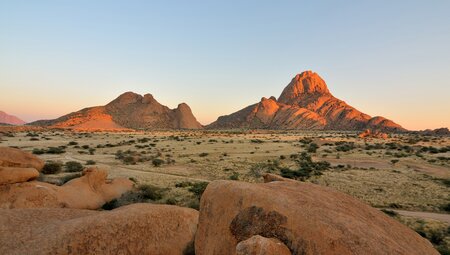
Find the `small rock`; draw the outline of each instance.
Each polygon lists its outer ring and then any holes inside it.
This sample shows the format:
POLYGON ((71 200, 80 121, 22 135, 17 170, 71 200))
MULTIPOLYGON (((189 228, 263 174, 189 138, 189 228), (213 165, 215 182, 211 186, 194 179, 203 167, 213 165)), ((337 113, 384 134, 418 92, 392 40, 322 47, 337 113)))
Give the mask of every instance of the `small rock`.
POLYGON ((274 238, 266 238, 259 235, 256 235, 244 241, 241 241, 236 247, 236 255, 291 255, 291 253, 287 246, 280 241, 274 238))

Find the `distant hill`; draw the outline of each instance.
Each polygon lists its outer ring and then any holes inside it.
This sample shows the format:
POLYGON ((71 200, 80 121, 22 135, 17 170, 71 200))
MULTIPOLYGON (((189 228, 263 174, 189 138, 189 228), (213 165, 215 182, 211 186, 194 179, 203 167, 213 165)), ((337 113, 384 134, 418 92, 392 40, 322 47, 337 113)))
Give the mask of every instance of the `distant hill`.
POLYGON ((53 120, 42 120, 31 123, 31 125, 46 126, 57 128, 64 128, 82 130, 110 130, 133 129, 199 129, 203 126, 197 121, 188 105, 184 103, 179 104, 176 109, 170 109, 156 101, 151 94, 140 95, 132 92, 126 92, 106 105, 86 108, 79 111, 68 114, 53 120))
POLYGON ((0 111, 0 123, 14 125, 22 125, 26 123, 26 122, 22 120, 15 116, 11 115, 8 114, 2 111, 0 111))
POLYGON ((311 71, 306 71, 296 75, 283 91, 277 100, 275 97, 265 98, 264 96, 261 101, 229 115, 219 117, 216 121, 207 126, 207 128, 214 129, 243 128, 270 129, 304 129, 327 130, 353 130, 376 129, 387 131, 405 131, 405 129, 392 121, 382 117, 372 117, 357 110, 343 101, 336 98, 332 95, 323 79, 317 74, 311 71))

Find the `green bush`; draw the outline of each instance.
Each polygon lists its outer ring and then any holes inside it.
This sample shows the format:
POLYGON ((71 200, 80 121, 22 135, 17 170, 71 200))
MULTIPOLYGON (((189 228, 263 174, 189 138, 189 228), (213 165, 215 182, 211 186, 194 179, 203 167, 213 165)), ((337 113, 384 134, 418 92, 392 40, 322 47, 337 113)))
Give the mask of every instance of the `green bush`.
POLYGON ((156 158, 152 160, 152 162, 153 166, 158 167, 162 165, 165 161, 164 160, 159 158, 156 158))
POLYGON ((336 147, 336 150, 339 151, 346 152, 354 149, 355 147, 355 146, 354 142, 350 142, 340 141, 341 142, 337 142, 335 143, 336 147))
POLYGON ((319 147, 316 143, 310 143, 307 149, 308 152, 311 153, 316 153, 316 152, 319 147))
POLYGON ((239 173, 237 172, 233 172, 231 176, 229 176, 229 179, 232 180, 239 180, 239 173))
POLYGON ((40 155, 45 153, 45 150, 43 149, 34 148, 32 151, 32 153, 36 155, 40 155))
POLYGON ((280 171, 282 176, 286 178, 296 179, 304 181, 312 176, 322 175, 322 172, 330 168, 331 164, 326 161, 320 161, 316 162, 312 161, 311 156, 304 152, 302 152, 299 157, 295 160, 298 166, 298 169, 294 170, 287 168, 282 168, 280 171))
POLYGON ((197 183, 193 183, 191 187, 188 190, 196 196, 198 197, 202 197, 201 196, 209 183, 207 182, 195 182, 197 183))
POLYGON ((61 172, 62 167, 62 163, 61 162, 51 161, 47 161, 44 166, 42 170, 42 173, 45 174, 55 174, 61 172))
POLYGON ((393 159, 392 158, 391 163, 394 165, 400 161, 397 159, 393 159))
POLYGON ((65 171, 68 172, 79 172, 83 170, 83 167, 81 163, 74 161, 70 161, 65 163, 65 171))
POLYGON ((148 184, 143 184, 138 186, 138 189, 143 197, 147 199, 155 200, 159 200, 162 199, 163 196, 166 191, 166 189, 160 188, 156 186, 148 184))
POLYGON ((97 163, 93 160, 87 160, 85 164, 88 165, 94 165, 97 163))
POLYGON ((61 182, 61 186, 62 185, 73 179, 81 177, 83 175, 80 173, 70 173, 72 174, 67 174, 60 178, 61 182))
POLYGON ((64 147, 48 147, 48 148, 45 153, 50 154, 60 154, 65 153, 64 147))

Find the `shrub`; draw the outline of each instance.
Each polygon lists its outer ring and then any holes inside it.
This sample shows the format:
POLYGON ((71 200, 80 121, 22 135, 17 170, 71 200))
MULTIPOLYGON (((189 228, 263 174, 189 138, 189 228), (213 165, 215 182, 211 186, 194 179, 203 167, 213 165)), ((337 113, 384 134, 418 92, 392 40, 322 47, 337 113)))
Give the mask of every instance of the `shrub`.
POLYGON ((265 162, 257 163, 251 166, 249 173, 251 175, 257 178, 259 178, 265 173, 272 173, 277 171, 280 170, 280 161, 278 160, 271 160, 267 162, 265 162))
POLYGON ((122 162, 126 164, 130 164, 135 165, 136 164, 136 160, 135 157, 131 156, 125 156, 122 161, 124 161, 122 162))
POLYGON ((50 154, 60 154, 65 153, 65 151, 63 147, 49 147, 46 151, 45 153, 50 154))
POLYGON ((67 174, 60 178, 61 182, 61 186, 62 185, 73 179, 81 177, 83 175, 80 173, 70 173, 72 174, 67 174))
POLYGON ((32 151, 33 154, 40 155, 45 153, 45 150, 43 149, 34 148, 32 151))
POLYGON ((78 143, 74 141, 71 141, 67 144, 70 146, 78 145, 78 143))
POLYGON ((200 153, 199 156, 201 157, 205 157, 209 155, 209 153, 208 153, 202 152, 204 153, 200 153))
POLYGON ((83 170, 83 167, 81 163, 74 161, 70 161, 65 163, 65 168, 66 172, 79 172, 83 170))
POLYGON ((175 184, 175 187, 180 188, 188 187, 193 186, 193 183, 188 181, 182 181, 184 182, 179 182, 175 184))
POLYGON ((233 172, 231 176, 229 176, 229 179, 232 180, 239 180, 239 173, 237 172, 233 172))
POLYGON ((442 205, 441 208, 443 211, 450 212, 450 203, 449 203, 442 205))
POLYGON ((310 143, 313 141, 311 139, 307 138, 303 138, 299 140, 299 142, 305 145, 310 143))
POLYGON ((197 183, 193 183, 191 187, 188 190, 198 197, 202 197, 201 196, 209 183, 207 182, 195 182, 197 183))
POLYGON ((87 160, 85 164, 88 165, 94 165, 97 163, 93 160, 87 160))
POLYGON ((336 146, 336 150, 339 151, 346 152, 354 149, 355 147, 354 142, 348 142, 340 141, 342 142, 336 142, 335 144, 336 146))
POLYGON ((316 143, 310 143, 307 150, 309 153, 316 153, 316 152, 319 147, 316 143))
POLYGON ((51 161, 47 161, 44 166, 42 170, 42 173, 45 174, 55 174, 60 172, 62 168, 62 164, 61 162, 51 161))
POLYGON ((117 199, 114 199, 104 204, 102 207, 103 210, 112 210, 120 206, 117 199))
POLYGON ((392 158, 391 163, 394 165, 400 161, 397 159, 393 159, 392 158))
POLYGON ((160 188, 156 186, 148 184, 143 184, 138 186, 138 189, 143 197, 147 199, 155 200, 159 200, 162 199, 163 195, 166 191, 166 189, 160 188))
POLYGON ((398 213, 392 210, 386 209, 382 209, 380 210, 389 216, 392 217, 398 216, 398 213))
POLYGON ((293 170, 288 168, 282 168, 280 171, 282 176, 288 178, 294 179, 305 180, 315 175, 322 175, 322 172, 330 168, 331 164, 327 161, 323 161, 313 162, 310 156, 306 152, 302 152, 299 157, 295 160, 299 168, 297 170, 293 170))
POLYGON ((162 165, 165 161, 164 160, 159 158, 156 158, 152 160, 152 162, 153 166, 158 167, 162 165))

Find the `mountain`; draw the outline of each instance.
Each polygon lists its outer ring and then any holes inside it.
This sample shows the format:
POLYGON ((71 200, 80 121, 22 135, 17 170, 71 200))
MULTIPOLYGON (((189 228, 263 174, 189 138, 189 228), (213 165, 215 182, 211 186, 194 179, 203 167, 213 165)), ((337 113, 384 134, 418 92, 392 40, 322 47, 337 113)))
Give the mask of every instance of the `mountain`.
POLYGON ((0 111, 0 123, 8 124, 13 125, 22 125, 26 123, 26 122, 22 120, 15 116, 11 115, 8 114, 2 111, 0 111))
POLYGON ((47 126, 58 128, 67 128, 81 130, 109 130, 132 129, 199 129, 203 126, 197 121, 188 105, 184 103, 179 104, 177 108, 171 109, 157 102, 151 94, 140 95, 132 92, 126 92, 106 105, 86 108, 76 112, 68 114, 53 120, 44 120, 33 122, 32 125, 47 126))
POLYGON ((359 111, 341 100, 334 97, 329 90, 325 82, 318 74, 311 71, 306 71, 295 76, 282 92, 278 99, 274 97, 267 98, 263 97, 261 101, 229 115, 219 117, 216 121, 207 126, 207 128, 217 129, 234 128, 279 129, 304 129, 327 130, 353 130, 376 129, 387 131, 405 131, 405 129, 392 121, 382 117, 372 117, 359 111))

